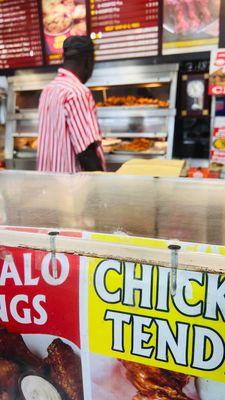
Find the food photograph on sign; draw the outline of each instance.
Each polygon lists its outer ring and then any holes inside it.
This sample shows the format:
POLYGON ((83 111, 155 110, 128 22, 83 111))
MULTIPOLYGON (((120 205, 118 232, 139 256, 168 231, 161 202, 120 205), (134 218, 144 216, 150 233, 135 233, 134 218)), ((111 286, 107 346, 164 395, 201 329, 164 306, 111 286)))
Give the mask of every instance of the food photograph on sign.
POLYGON ((91 373, 92 375, 92 396, 93 400, 160 400, 224 400, 225 383, 201 378, 196 378, 183 374, 167 370, 130 362, 112 359, 94 355, 91 373))
MULTIPOLYGON (((225 118, 221 116, 221 123, 217 126, 215 126, 214 131, 213 129, 211 148, 210 157, 213 162, 215 162, 225 164, 225 118)), ((218 120, 218 118, 216 118, 216 123, 218 120)))
MULTIPOLYGON (((91 360, 92 393, 93 399, 104 400, 192 400, 200 400, 197 390, 195 379, 189 376, 164 369, 157 368, 137 363, 92 355, 91 360)), ((199 389, 202 385, 202 380, 198 380, 199 389)), ((208 400, 206 397, 201 398, 208 400)))
POLYGON ((36 399, 65 400, 83 400, 83 395, 81 365, 80 356, 78 350, 74 344, 64 339, 56 338, 46 335, 21 335, 17 333, 12 333, 2 326, 0 330, 0 382, 1 392, 0 396, 1 400, 27 400, 36 399))
POLYGON ((198 51, 204 51, 205 46, 207 46, 207 51, 218 44, 219 28, 220 0, 164 0, 163 21, 163 54, 169 54, 182 53, 198 51))
POLYGON ((210 70, 209 81, 209 94, 212 95, 220 96, 225 94, 225 49, 220 49, 213 51, 211 54, 210 70))
POLYGON ((62 62, 62 48, 63 42, 68 36, 75 35, 81 36, 86 34, 87 30, 86 17, 86 5, 85 0, 42 0, 43 25, 44 29, 45 42, 47 54, 47 62, 50 64, 57 64, 62 62))
POLYGON ((89 310, 90 362, 92 393, 92 400, 224 400, 225 381, 224 376, 224 329, 225 305, 224 301, 225 289, 225 281, 223 276, 195 271, 178 270, 176 292, 172 295, 169 268, 111 260, 96 260, 89 263, 89 282, 94 281, 89 290, 89 310))

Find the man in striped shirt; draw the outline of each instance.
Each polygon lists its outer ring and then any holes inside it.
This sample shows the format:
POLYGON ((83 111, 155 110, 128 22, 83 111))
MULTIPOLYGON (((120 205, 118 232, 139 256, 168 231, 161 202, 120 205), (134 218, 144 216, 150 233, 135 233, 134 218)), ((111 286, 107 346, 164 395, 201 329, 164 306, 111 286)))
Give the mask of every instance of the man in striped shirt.
POLYGON ((91 76, 94 64, 94 53, 93 44, 90 38, 85 36, 79 37, 73 36, 66 39, 63 46, 64 52, 64 66, 58 70, 58 76, 50 83, 46 87, 43 91, 40 99, 39 110, 38 170, 40 171, 66 173, 74 173, 82 170, 86 171, 105 170, 105 161, 102 146, 102 135, 96 117, 96 106, 90 90, 84 85, 91 76))

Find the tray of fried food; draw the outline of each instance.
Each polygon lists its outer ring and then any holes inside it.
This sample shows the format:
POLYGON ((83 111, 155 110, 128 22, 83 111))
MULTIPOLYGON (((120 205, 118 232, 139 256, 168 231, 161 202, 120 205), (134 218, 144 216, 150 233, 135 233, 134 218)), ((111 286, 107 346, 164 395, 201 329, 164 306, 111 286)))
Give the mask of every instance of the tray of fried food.
POLYGON ((154 108, 168 108, 169 106, 169 102, 167 101, 163 101, 156 98, 156 99, 145 97, 138 97, 130 95, 128 96, 109 96, 105 102, 98 102, 97 105, 99 107, 108 107, 123 106, 127 107, 144 106, 148 106, 154 108))
POLYGON ((117 147, 121 144, 122 140, 117 138, 106 138, 102 140, 102 144, 104 152, 105 153, 107 154, 112 152, 117 149, 117 147))
POLYGON ((132 140, 124 142, 118 146, 115 152, 119 154, 120 153, 135 153, 146 152, 153 148, 154 144, 154 140, 143 138, 136 138, 132 140))
POLYGON ((21 150, 28 150, 26 151, 33 150, 33 151, 37 150, 37 144, 38 140, 37 138, 23 137, 18 137, 14 138, 14 149, 18 151, 21 150))

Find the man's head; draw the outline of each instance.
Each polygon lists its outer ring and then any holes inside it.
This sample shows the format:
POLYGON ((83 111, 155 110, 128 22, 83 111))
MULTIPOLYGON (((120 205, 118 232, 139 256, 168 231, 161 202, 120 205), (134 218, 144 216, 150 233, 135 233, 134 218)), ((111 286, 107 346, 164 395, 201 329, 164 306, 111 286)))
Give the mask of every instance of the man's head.
POLYGON ((92 40, 87 36, 71 36, 65 40, 63 45, 64 57, 64 68, 68 69, 77 74, 84 84, 91 76, 93 71, 94 63, 94 48, 92 40))

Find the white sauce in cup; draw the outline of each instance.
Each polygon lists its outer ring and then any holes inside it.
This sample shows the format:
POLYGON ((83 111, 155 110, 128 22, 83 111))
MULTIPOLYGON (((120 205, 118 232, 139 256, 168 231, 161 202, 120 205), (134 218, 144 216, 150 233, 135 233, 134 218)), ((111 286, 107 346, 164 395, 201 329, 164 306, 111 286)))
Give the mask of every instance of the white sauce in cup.
POLYGON ((58 392, 53 385, 46 380, 39 376, 30 375, 25 377, 24 377, 21 382, 21 390, 25 399, 26 400, 62 400, 61 397, 58 392))

